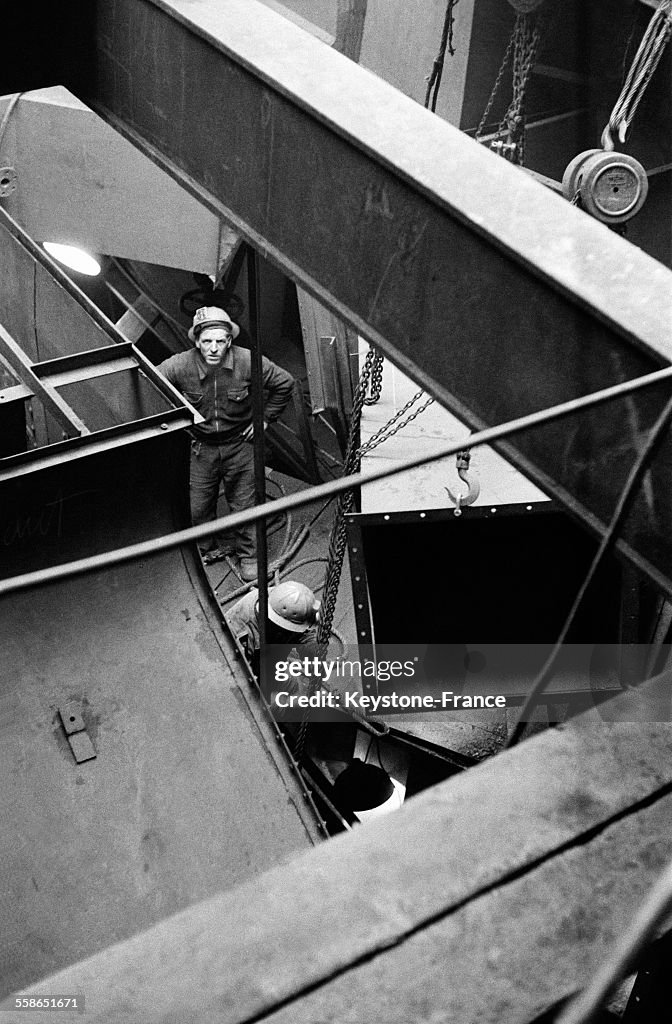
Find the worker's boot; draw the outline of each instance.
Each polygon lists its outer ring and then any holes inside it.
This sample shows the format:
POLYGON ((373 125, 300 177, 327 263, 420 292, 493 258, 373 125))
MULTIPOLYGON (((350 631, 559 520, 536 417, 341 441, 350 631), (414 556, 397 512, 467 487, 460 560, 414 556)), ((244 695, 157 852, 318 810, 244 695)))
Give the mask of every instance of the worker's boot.
POLYGON ((235 553, 234 548, 229 545, 217 547, 201 552, 204 564, 208 565, 216 562, 221 561, 235 553))
POLYGON ((256 558, 252 558, 240 557, 239 574, 244 582, 251 582, 257 579, 257 565, 256 558))

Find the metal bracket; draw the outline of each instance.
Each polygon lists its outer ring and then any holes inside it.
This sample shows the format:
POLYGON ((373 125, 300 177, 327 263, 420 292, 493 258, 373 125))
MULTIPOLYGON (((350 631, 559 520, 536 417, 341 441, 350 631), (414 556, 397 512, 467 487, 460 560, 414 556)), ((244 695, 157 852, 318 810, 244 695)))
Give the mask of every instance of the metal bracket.
POLYGON ((68 741, 72 751, 75 761, 79 764, 98 757, 86 730, 82 731, 74 734, 68 737, 68 741))
POLYGON ((70 735, 86 729, 86 726, 81 713, 81 706, 78 702, 70 701, 58 709, 59 713, 66 735, 70 735))
POLYGON ((79 764, 98 757, 86 729, 86 725, 83 718, 81 704, 76 701, 70 701, 57 709, 69 742, 75 761, 79 764))

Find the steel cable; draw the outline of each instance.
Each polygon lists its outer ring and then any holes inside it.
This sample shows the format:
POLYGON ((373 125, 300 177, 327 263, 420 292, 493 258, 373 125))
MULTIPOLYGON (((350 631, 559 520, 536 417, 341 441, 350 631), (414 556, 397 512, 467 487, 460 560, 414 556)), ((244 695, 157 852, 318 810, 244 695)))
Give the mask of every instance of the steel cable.
POLYGON ((614 150, 614 145, 612 135, 616 133, 621 144, 625 143, 628 130, 645 91, 658 65, 672 33, 672 0, 661 0, 660 5, 653 15, 636 52, 623 87, 610 115, 609 121, 602 134, 602 146, 607 150, 614 150))

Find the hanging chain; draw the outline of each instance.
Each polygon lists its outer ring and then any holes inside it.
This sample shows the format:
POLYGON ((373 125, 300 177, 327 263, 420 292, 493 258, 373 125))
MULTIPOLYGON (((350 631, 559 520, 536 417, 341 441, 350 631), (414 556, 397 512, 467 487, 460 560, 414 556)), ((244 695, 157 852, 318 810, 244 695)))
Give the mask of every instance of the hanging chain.
MULTIPOLYGON (((353 491, 348 491, 341 495, 338 502, 336 514, 330 537, 327 574, 323 591, 318 628, 318 643, 326 645, 330 638, 346 543, 345 517, 352 507, 353 501, 353 491)), ((344 477, 358 472, 361 460, 358 443, 362 409, 365 403, 369 381, 373 382, 374 367, 378 368, 382 362, 382 357, 372 346, 367 354, 362 372, 354 395, 349 432, 344 463, 344 477)))
POLYGON ((396 422, 426 393, 420 389, 393 417, 359 448, 358 453, 360 457, 368 453, 389 438, 393 436, 409 423, 415 419, 435 401, 431 397, 403 421, 398 423, 396 422))
MULTIPOLYGON (((363 454, 369 451, 397 432, 423 412, 435 400, 431 397, 402 422, 396 422, 424 395, 423 391, 418 392, 364 445, 358 446, 362 410, 365 404, 372 404, 381 397, 383 358, 381 353, 371 346, 367 354, 353 400, 352 412, 344 462, 344 477, 358 472, 363 454), (366 394, 370 389, 370 399, 366 394)), ((319 658, 325 657, 331 635, 345 552, 347 545, 346 517, 353 509, 354 493, 348 490, 339 497, 329 542, 327 570, 320 609, 317 640, 319 658)), ((308 721, 306 713, 298 730, 295 752, 296 759, 299 763, 304 755, 308 721)), ((318 686, 319 681, 311 681, 311 693, 318 686)))
POLYGON ((535 60, 540 38, 538 19, 531 15, 519 13, 516 18, 513 35, 512 100, 498 128, 498 134, 506 136, 507 140, 515 146, 512 156, 515 162, 522 166, 524 162, 525 97, 527 85, 535 60))
POLYGON ((480 140, 483 134, 492 107, 499 91, 503 77, 510 59, 514 43, 514 33, 510 38, 494 84, 484 112, 475 134, 476 141, 480 140))
POLYGON ((373 405, 379 401, 382 389, 384 356, 378 349, 370 348, 374 353, 371 369, 371 381, 370 396, 364 398, 363 403, 366 405, 373 405))
POLYGON ((481 140, 496 97, 499 92, 505 71, 512 57, 512 99, 495 133, 496 137, 490 144, 491 149, 510 161, 522 165, 524 161, 525 94, 529 78, 534 65, 540 40, 539 18, 525 13, 517 13, 515 24, 486 107, 475 135, 477 141, 481 140))
MULTIPOLYGON (((329 541, 327 570, 320 608, 317 640, 319 658, 325 658, 331 634, 347 541, 345 518, 352 511, 354 496, 352 491, 347 491, 339 496, 329 541)), ((353 399, 350 424, 343 469, 343 477, 358 472, 361 460, 358 444, 362 410, 367 398, 367 391, 371 384, 371 397, 377 402, 382 385, 382 355, 371 345, 367 354, 353 399)), ((305 747, 308 717, 306 712, 297 734, 295 757, 299 763, 302 759, 305 747)), ((319 684, 319 680, 310 680, 311 693, 319 684)))

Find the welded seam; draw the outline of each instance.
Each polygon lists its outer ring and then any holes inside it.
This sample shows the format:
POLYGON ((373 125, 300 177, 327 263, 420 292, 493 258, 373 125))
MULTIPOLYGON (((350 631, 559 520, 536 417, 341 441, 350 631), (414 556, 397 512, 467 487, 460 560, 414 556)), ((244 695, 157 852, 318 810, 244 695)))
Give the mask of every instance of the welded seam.
POLYGON ((380 955, 400 946, 428 928, 440 923, 477 900, 509 885, 532 873, 545 864, 592 841, 614 825, 652 806, 672 794, 672 781, 668 784, 567 841, 476 890, 454 903, 386 941, 381 941, 372 949, 354 958, 345 965, 334 969, 327 975, 301 988, 252 1016, 241 1018, 238 1024, 254 1024, 323 988, 344 975, 377 959, 380 955))

